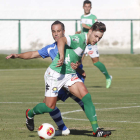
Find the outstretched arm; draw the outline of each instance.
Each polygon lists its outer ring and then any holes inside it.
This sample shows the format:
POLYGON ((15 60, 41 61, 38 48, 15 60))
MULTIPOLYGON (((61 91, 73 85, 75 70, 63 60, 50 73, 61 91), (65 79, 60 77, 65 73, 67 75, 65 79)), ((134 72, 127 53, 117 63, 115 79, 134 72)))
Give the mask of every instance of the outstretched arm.
POLYGON ((66 43, 67 45, 67 41, 66 37, 64 37, 60 38, 57 42, 57 45, 60 56, 60 59, 59 59, 56 67, 59 67, 63 65, 64 61, 64 50, 66 43))
POLYGON ((30 59, 37 58, 41 57, 39 53, 37 52, 39 51, 30 51, 32 52, 27 52, 19 54, 12 54, 7 56, 6 59, 13 58, 11 59, 17 58, 26 59, 30 59))

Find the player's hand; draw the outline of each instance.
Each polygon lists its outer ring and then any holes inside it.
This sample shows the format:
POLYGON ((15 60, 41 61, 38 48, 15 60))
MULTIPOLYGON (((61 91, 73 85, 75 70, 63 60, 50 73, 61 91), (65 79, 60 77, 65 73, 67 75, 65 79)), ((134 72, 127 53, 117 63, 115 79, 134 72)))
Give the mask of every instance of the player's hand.
POLYGON ((6 57, 6 59, 13 58, 11 59, 18 58, 18 55, 16 54, 13 54, 9 55, 6 57))
POLYGON ((82 75, 85 80, 86 77, 86 73, 84 72, 83 71, 82 75))
POLYGON ((82 22, 82 27, 85 28, 87 27, 87 25, 83 23, 82 22))
POLYGON ((78 31, 74 34, 80 34, 81 32, 82 31, 78 31))
POLYGON ((71 63, 71 67, 74 71, 75 70, 78 68, 79 64, 78 60, 76 63, 71 62, 73 63, 71 63))
POLYGON ((88 29, 92 28, 86 25, 86 24, 82 24, 82 27, 88 29))
POLYGON ((60 58, 58 61, 56 68, 57 67, 58 67, 62 66, 64 62, 64 58, 60 58))

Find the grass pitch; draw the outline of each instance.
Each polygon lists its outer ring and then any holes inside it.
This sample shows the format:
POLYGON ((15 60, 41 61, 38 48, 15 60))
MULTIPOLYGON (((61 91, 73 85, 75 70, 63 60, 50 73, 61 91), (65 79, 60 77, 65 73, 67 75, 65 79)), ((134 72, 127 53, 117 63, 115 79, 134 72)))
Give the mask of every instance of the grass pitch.
MULTIPOLYGON (((107 67, 108 71, 113 77, 112 85, 110 89, 105 89, 105 78, 99 70, 93 66, 89 66, 84 68, 86 72, 87 76, 85 83, 92 97, 92 100, 96 108, 97 117, 99 126, 107 130, 112 130, 112 135, 106 139, 110 140, 138 140, 140 137, 140 98, 140 93, 139 95, 140 87, 139 85, 140 81, 140 67, 107 67)), ((38 103, 43 101, 44 95, 44 73, 46 69, 1 69, 0 72, 0 140, 39 140, 37 133, 38 127, 43 123, 49 123, 53 125, 57 129, 56 125, 49 115, 50 114, 46 114, 35 116, 35 131, 31 132, 27 130, 25 123, 25 110, 28 108, 32 108, 38 103)), ((105 139, 103 138, 96 138, 92 137, 92 131, 91 126, 86 117, 84 113, 79 106, 72 99, 68 99, 64 104, 61 100, 57 103, 57 107, 61 110, 64 121, 67 127, 71 130, 71 134, 68 136, 59 136, 52 138, 59 140, 78 140, 105 139)))

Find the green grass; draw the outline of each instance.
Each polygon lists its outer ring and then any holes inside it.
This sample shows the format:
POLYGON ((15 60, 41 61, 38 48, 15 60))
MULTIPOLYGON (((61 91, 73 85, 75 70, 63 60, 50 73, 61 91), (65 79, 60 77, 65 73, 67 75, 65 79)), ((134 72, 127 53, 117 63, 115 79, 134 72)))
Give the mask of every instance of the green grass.
POLYGON ((8 60, 4 58, 8 55, 2 54, 0 54, 0 69, 15 69, 20 68, 18 69, 29 68, 44 68, 49 66, 50 62, 46 61, 45 61, 42 59, 41 58, 37 59, 24 60, 22 59, 8 59, 8 60))
MULTIPOLYGON (((4 58, 8 55, 2 54, 0 54, 0 69, 14 69, 21 68, 19 69, 26 68, 44 68, 48 67, 48 66, 51 62, 50 58, 44 59, 41 58, 37 59, 28 60, 18 59, 6 59, 4 58)), ((120 54, 117 54, 113 55, 100 55, 100 61, 107 67, 140 67, 140 54, 135 54, 137 55, 132 54, 128 54, 124 55, 120 54)), ((86 56, 83 62, 84 67, 89 67, 93 66, 93 64, 89 56, 87 58, 86 56)))
MULTIPOLYGON (((138 140, 140 136, 140 101, 140 93, 139 95, 140 87, 139 85, 140 81, 140 69, 138 66, 138 64, 136 68, 129 64, 129 59, 130 56, 126 58, 129 65, 126 68, 125 64, 121 67, 119 64, 115 67, 111 66, 112 67, 107 66, 108 71, 113 77, 113 81, 110 89, 105 89, 105 78, 99 70, 93 66, 91 67, 87 65, 85 69, 87 76, 85 84, 87 87, 92 97, 92 100, 95 106, 98 119, 99 126, 112 131, 112 135, 106 139, 110 140, 138 140)), ((35 116, 35 131, 32 132, 28 131, 25 125, 25 110, 28 108, 32 108, 38 103, 43 101, 44 95, 44 73, 46 69, 13 69, 13 67, 7 70, 3 69, 0 70, 0 140, 39 140, 37 133, 37 129, 41 123, 47 122, 53 125, 57 130, 57 126, 48 114, 39 115, 35 116)), ((54 139, 61 140, 87 140, 96 139, 100 140, 105 138, 96 138, 92 137, 92 130, 90 124, 87 119, 83 111, 77 112, 74 110, 78 110, 82 109, 71 99, 69 99, 64 103, 60 101, 56 104, 63 114, 63 112, 70 112, 67 114, 63 115, 66 126, 71 130, 71 134, 68 136, 64 136, 54 137, 54 139), (74 111, 76 112, 71 113, 70 111, 74 111)), ((124 61, 125 57, 120 55, 118 59, 124 61)), ((106 59, 111 56, 102 55, 101 57, 106 57, 106 59)), ((112 57, 117 57, 117 55, 112 55, 112 57)), ((23 60, 27 62, 29 60, 23 60)), ((136 57, 136 55, 133 56, 136 57)))
MULTIPOLYGON (((106 65, 104 66, 111 67, 140 67, 140 54, 135 54, 137 55, 131 54, 124 54, 126 55, 122 54, 116 54, 112 55, 100 55, 100 56, 99 60, 104 64, 106 65)), ((90 57, 89 56, 85 58, 83 62, 84 66, 91 66, 94 65, 90 62, 92 62, 90 57)))

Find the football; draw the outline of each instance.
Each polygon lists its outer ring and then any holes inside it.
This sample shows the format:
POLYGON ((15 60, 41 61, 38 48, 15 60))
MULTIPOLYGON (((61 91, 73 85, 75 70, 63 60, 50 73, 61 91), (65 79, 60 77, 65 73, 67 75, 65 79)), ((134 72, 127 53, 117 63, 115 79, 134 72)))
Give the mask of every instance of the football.
POLYGON ((43 124, 39 126, 38 130, 38 134, 41 139, 51 139, 55 134, 55 129, 54 128, 51 124, 47 123, 43 123, 43 124))

